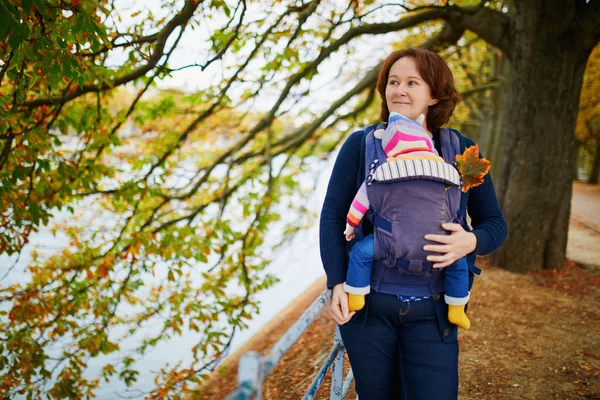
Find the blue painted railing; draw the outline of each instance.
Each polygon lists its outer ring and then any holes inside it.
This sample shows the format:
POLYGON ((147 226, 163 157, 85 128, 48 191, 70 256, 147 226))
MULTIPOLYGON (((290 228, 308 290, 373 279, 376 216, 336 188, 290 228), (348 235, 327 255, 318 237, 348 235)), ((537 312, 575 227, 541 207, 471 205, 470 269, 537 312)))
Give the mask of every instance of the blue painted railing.
MULTIPOLYGON (((238 384, 225 398, 225 400, 256 400, 261 399, 263 384, 268 375, 307 328, 329 303, 331 296, 331 290, 325 290, 288 330, 265 356, 253 351, 249 351, 240 357, 238 367, 238 384)), ((350 369, 345 380, 343 379, 345 350, 338 327, 336 326, 333 348, 312 382, 302 400, 309 400, 313 398, 329 369, 333 365, 330 400, 340 400, 344 398, 353 378, 352 370, 350 369)))

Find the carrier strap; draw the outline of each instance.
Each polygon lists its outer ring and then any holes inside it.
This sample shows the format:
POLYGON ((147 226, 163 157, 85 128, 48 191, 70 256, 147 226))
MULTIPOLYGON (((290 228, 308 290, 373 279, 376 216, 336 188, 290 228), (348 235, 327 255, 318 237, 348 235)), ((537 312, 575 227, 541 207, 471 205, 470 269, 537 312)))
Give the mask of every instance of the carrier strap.
POLYGON ((397 259, 396 262, 396 270, 415 274, 420 275, 427 273, 431 271, 433 267, 433 263, 425 261, 419 260, 397 259))
POLYGON ((482 271, 482 270, 474 265, 469 265, 469 270, 475 274, 476 275, 480 275, 482 271))
MULTIPOLYGON (((440 128, 440 142, 444 159, 446 163, 453 165, 456 169, 457 164, 455 160, 456 156, 457 155, 461 154, 460 149, 460 144, 458 136, 453 132, 446 128, 440 128)), ((455 204, 455 198, 452 196, 449 197, 449 205, 451 210, 458 210, 455 222, 459 223, 464 226, 464 221, 462 220, 464 216, 460 209, 462 202, 455 204)), ((464 197, 461 192, 460 200, 464 197)))
POLYGON ((372 125, 365 128, 367 132, 366 140, 365 161, 365 178, 368 178, 370 174, 372 174, 379 165, 386 161, 386 157, 381 143, 381 139, 376 137, 375 132, 380 129, 385 129, 385 124, 372 125))
POLYGON ((382 217, 373 211, 371 209, 369 212, 370 218, 369 218, 373 225, 382 229, 388 232, 392 233, 392 222, 382 217))
MULTIPOLYGON (((401 271, 417 274, 417 275, 430 272, 433 268, 433 263, 420 260, 396 259, 396 270, 401 271)), ((471 264, 468 269, 476 275, 480 275, 482 271, 481 269, 471 264)))

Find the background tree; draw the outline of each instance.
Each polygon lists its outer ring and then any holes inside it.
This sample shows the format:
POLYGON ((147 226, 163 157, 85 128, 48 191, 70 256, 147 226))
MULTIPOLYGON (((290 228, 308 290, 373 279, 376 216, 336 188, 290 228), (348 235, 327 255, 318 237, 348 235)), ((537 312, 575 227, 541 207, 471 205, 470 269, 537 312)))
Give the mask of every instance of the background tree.
POLYGON ((502 5, 496 10, 497 3, 459 6, 449 3, 444 6, 413 7, 409 15, 427 20, 444 19, 449 29, 461 34, 466 30, 470 30, 503 53, 510 63, 510 89, 507 99, 509 105, 505 120, 511 124, 504 126, 502 151, 496 164, 497 190, 509 227, 509 236, 504 246, 492 256, 496 264, 508 269, 521 272, 535 271, 544 268, 555 269, 564 267, 572 185, 572 170, 575 123, 580 92, 587 59, 600 37, 600 1, 535 1, 516 1, 514 9, 502 5))
MULTIPOLYGON (((139 375, 134 363, 160 342, 188 332, 196 332, 189 362, 162 367, 148 395, 161 398, 187 392, 222 357, 233 335, 257 310, 256 293, 269 287, 276 279, 265 270, 276 249, 305 225, 305 199, 312 189, 302 178, 316 173, 329 153, 347 136, 348 129, 376 121, 375 82, 381 58, 391 50, 387 42, 367 38, 394 32, 414 33, 414 43, 453 55, 469 69, 479 58, 466 56, 464 46, 494 46, 511 63, 508 125, 504 123, 502 161, 498 161, 499 189, 513 236, 497 259, 505 267, 524 270, 563 266, 571 183, 555 170, 569 160, 578 97, 587 56, 600 35, 598 2, 519 2, 513 11, 496 2, 394 4, 359 0, 343 5, 326 1, 241 1, 235 2, 190 0, 180 3, 165 2, 160 10, 124 11, 114 2, 85 0, 0 1, 0 197, 1 201, 0 250, 16 259, 33 234, 61 210, 75 213, 78 218, 58 218, 57 233, 65 238, 63 247, 53 252, 35 250, 22 278, 0 291, 0 374, 0 392, 7 397, 19 392, 56 398, 92 395, 100 384, 115 378, 131 386, 139 375), (168 91, 156 94, 155 82, 192 67, 207 84, 192 92, 168 91), (194 63, 172 66, 177 49, 193 29, 208 33, 194 63), (85 375, 89 359, 103 360, 100 375, 90 378, 85 375), (122 348, 124 338, 142 337, 132 348, 122 348), (368 42, 371 52, 366 58, 361 46, 368 42)), ((459 84, 463 93, 478 93, 500 73, 490 66, 485 79, 459 84)), ((462 110, 456 115, 464 121, 471 111, 462 110)))
POLYGON ((582 156, 582 162, 574 164, 577 168, 581 164, 585 171, 589 171, 588 182, 594 184, 598 184, 598 175, 600 171, 600 97, 598 94, 598 88, 600 85, 600 47, 596 45, 588 61, 581 93, 576 128, 576 147, 577 155, 582 156))

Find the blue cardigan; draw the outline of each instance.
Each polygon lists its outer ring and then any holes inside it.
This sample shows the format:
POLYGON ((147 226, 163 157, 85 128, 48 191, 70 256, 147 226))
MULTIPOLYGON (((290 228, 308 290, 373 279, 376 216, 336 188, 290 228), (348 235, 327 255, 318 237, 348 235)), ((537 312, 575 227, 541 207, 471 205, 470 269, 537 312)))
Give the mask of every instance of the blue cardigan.
MULTIPOLYGON (((320 252, 322 261, 327 277, 327 286, 330 288, 345 281, 348 263, 347 244, 343 233, 345 229, 347 212, 355 195, 365 178, 364 174, 365 154, 365 133, 362 129, 352 133, 344 143, 337 157, 328 186, 320 218, 320 252)), ((474 261, 474 256, 489 254, 501 246, 507 235, 507 226, 498 202, 490 173, 484 177, 484 183, 470 190, 462 196, 468 196, 467 211, 471 219, 472 230, 477 239, 476 250, 467 258, 474 261)), ((433 140, 438 153, 442 154, 439 139, 439 130, 433 133, 433 140)), ((475 144, 471 139, 464 137, 467 148, 475 144)))

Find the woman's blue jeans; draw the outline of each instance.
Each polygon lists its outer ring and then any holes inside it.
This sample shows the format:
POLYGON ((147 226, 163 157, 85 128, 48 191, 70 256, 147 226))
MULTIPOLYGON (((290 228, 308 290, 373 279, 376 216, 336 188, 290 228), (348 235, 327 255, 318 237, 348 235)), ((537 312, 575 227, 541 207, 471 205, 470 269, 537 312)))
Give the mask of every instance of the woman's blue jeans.
POLYGON ((439 329, 444 326, 451 326, 447 320, 447 308, 442 295, 436 295, 424 300, 407 303, 399 301, 397 296, 371 291, 366 298, 367 303, 363 309, 359 310, 349 322, 339 327, 353 370, 359 400, 456 400, 458 396, 458 353, 457 331, 455 327, 439 329))

